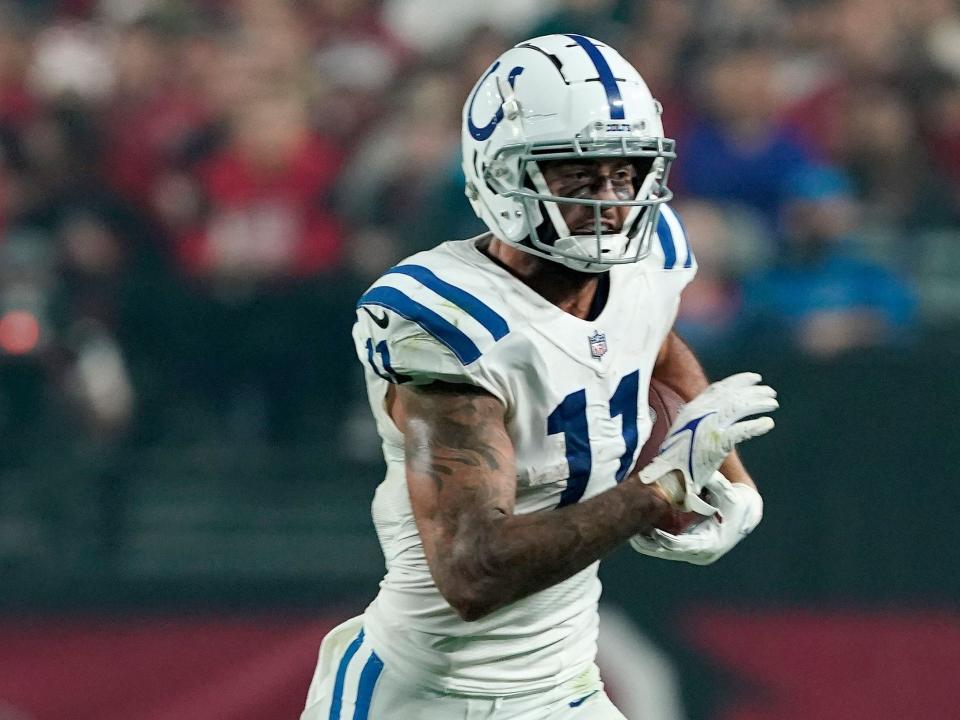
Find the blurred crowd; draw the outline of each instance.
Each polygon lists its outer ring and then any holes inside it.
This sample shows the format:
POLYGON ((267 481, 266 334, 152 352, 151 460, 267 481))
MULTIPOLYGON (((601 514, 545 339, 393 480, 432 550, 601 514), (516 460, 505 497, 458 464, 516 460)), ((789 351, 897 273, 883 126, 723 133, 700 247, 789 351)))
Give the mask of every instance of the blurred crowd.
POLYGON ((679 145, 670 183, 702 268, 681 309, 680 330, 701 354, 797 351, 824 360, 865 347, 910 345, 921 323, 947 321, 957 312, 960 287, 960 5, 954 0, 376 0, 0 0, 0 434, 41 436, 55 427, 95 438, 222 433, 231 437, 297 438, 325 432, 360 392, 349 337, 354 299, 379 272, 409 253, 484 230, 464 199, 459 159, 459 113, 470 87, 498 54, 523 37, 576 31, 611 43, 636 65, 665 109, 665 130, 679 145))

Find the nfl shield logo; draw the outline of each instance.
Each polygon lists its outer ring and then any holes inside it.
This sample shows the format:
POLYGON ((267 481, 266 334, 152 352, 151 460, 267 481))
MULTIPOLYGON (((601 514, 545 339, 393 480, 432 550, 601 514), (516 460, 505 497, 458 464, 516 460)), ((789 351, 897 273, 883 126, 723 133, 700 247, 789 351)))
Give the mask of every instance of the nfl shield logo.
POLYGON ((588 338, 592 357, 599 360, 607 351, 607 344, 605 335, 598 331, 596 331, 588 338))

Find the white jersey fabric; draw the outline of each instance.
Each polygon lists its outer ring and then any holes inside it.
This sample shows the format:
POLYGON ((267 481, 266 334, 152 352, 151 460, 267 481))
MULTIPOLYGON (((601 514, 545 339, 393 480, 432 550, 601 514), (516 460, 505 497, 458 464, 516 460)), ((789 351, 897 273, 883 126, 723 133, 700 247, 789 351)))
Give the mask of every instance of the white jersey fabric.
POLYGON ((389 383, 427 383, 436 380, 477 385, 503 401, 517 465, 516 514, 548 511, 589 498, 611 488, 628 473, 650 429, 646 396, 655 358, 674 322, 681 291, 695 274, 695 261, 676 214, 663 207, 652 254, 639 263, 612 266, 607 304, 595 320, 580 320, 550 303, 477 249, 477 239, 449 242, 408 258, 380 277, 360 299, 353 333, 388 468, 375 496, 371 512, 388 567, 378 595, 364 615, 365 636, 386 666, 422 688, 471 696, 507 696, 544 691, 586 672, 595 658, 601 588, 595 563, 569 579, 469 623, 460 619, 436 588, 428 568, 412 512, 405 478, 403 438, 386 412, 384 401, 389 383))

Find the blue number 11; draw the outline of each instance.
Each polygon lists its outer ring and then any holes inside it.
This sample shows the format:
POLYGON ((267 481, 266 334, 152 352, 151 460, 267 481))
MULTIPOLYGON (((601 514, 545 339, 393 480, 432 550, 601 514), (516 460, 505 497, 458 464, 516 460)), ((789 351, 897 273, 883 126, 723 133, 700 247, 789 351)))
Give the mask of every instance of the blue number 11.
MULTIPOLYGON (((591 471, 592 463, 586 407, 586 391, 582 389, 568 394, 547 419, 547 435, 563 433, 569 472, 567 487, 563 490, 558 507, 576 503, 582 496, 586 488, 591 471)), ((622 435, 625 447, 616 476, 616 482, 620 483, 627 473, 638 443, 637 417, 639 386, 639 369, 622 378, 609 403, 610 417, 622 416, 622 435)))

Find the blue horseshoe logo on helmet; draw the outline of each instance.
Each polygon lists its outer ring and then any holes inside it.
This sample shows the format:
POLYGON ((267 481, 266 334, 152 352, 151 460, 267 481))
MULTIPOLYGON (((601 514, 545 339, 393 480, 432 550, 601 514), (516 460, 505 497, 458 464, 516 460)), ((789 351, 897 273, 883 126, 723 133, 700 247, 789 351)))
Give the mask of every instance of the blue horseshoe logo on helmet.
MULTIPOLYGON (((481 127, 476 126, 472 119, 473 106, 480 89, 488 78, 496 71, 500 64, 498 60, 490 69, 477 85, 477 89, 474 93, 470 100, 467 115, 468 128, 472 137, 478 141, 483 141, 490 137, 499 123, 503 120, 504 116, 502 105, 498 109, 496 113, 490 121, 485 126, 481 127)), ((508 83, 512 89, 515 85, 516 77, 524 71, 524 67, 518 66, 512 69, 508 75, 508 83)))

